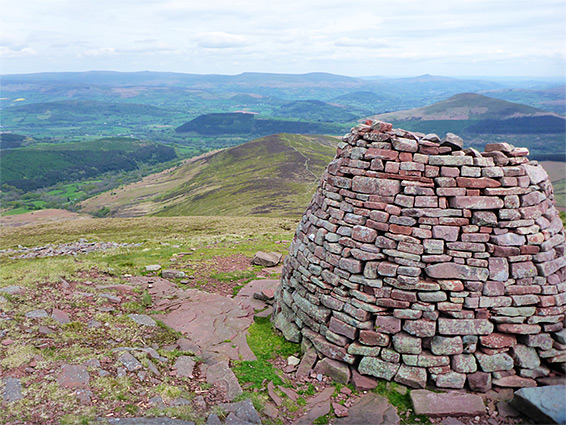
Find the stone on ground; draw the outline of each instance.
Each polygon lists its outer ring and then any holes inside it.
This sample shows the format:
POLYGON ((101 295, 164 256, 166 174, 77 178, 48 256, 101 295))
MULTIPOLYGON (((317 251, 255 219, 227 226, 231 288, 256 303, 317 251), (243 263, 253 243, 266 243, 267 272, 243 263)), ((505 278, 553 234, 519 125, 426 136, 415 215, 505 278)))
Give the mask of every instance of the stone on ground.
POLYGON ((139 370, 143 368, 143 365, 131 354, 127 352, 119 356, 118 360, 124 365, 128 371, 133 372, 139 370))
POLYGON ((281 260, 282 256, 281 254, 275 252, 267 253, 260 251, 254 255, 252 260, 252 264, 261 266, 266 267, 273 267, 278 265, 281 260))
POLYGON ((296 378, 300 379, 308 377, 317 359, 317 355, 315 349, 309 349, 303 356, 299 364, 298 369, 296 373, 296 378))
POLYGON ((475 416, 485 414, 486 410, 482 398, 478 395, 455 392, 441 393, 436 393, 426 390, 412 390, 410 395, 414 410, 417 415, 425 415, 434 417, 447 416, 475 416))
POLYGON ((237 396, 243 393, 243 391, 235 375, 229 367, 227 362, 219 362, 212 365, 208 366, 206 374, 207 383, 219 386, 225 391, 227 399, 231 401, 237 396))
POLYGON ((8 403, 13 402, 19 400, 23 397, 22 394, 22 388, 20 380, 16 378, 9 377, 2 379, 4 386, 3 394, 1 394, 0 400, 3 400, 8 403))
POLYGON ((153 320, 150 316, 143 314, 129 314, 128 317, 138 324, 146 326, 153 327, 157 326, 157 324, 154 319, 153 320))
POLYGON ((54 308, 53 307, 51 317, 55 320, 60 324, 66 324, 70 322, 70 318, 69 318, 68 314, 61 310, 54 308))
POLYGON ((530 388, 523 388, 516 391, 513 399, 510 404, 516 409, 533 419, 538 423, 551 424, 566 424, 566 385, 558 385, 553 386, 530 388))
POLYGON ((177 371, 177 376, 186 377, 192 378, 195 365, 196 365, 195 361, 189 356, 181 356, 176 359, 175 365, 174 365, 177 371))
POLYGON ((57 380, 58 384, 63 387, 68 388, 88 388, 90 377, 85 366, 83 365, 75 365, 65 364, 62 366, 62 370, 57 380))
POLYGON ((321 393, 309 400, 307 405, 305 408, 305 414, 292 424, 294 425, 309 425, 313 423, 319 417, 327 415, 330 411, 330 399, 334 391, 334 386, 329 388, 325 388, 321 393))
POLYGON ((314 371, 318 373, 323 374, 329 377, 334 381, 344 384, 346 384, 349 382, 351 374, 350 370, 349 365, 329 358, 325 358, 316 364, 314 371))
POLYGON ((226 420, 226 424, 240 424, 244 425, 251 424, 262 424, 261 419, 258 413, 255 409, 250 399, 246 399, 240 402, 230 403, 224 403, 219 405, 220 408, 229 413, 229 414, 226 420))
MULTIPOLYGON (((233 360, 242 360, 246 361, 257 360, 247 343, 246 331, 253 322, 254 311, 251 307, 243 305, 236 300, 221 295, 202 292, 194 289, 183 290, 167 280, 158 278, 147 278, 146 282, 152 281, 151 286, 148 290, 153 299, 163 299, 156 308, 164 313, 156 317, 174 330, 183 333, 185 337, 199 347, 205 358, 218 354, 233 360)), ((141 278, 137 278, 138 283, 141 278)))
POLYGON ((149 265, 145 266, 145 270, 148 271, 159 271, 161 268, 161 266, 157 264, 153 265, 149 265))
POLYGON ((361 424, 384 425, 396 425, 400 424, 400 419, 394 406, 390 404, 385 397, 373 393, 369 393, 362 397, 350 407, 347 417, 337 418, 334 422, 335 425, 357 425, 361 424))
POLYGON ((161 274, 162 278, 167 279, 178 279, 186 277, 186 276, 185 272, 172 269, 165 269, 167 270, 163 270, 161 274))
POLYGON ((263 279, 265 280, 254 280, 250 282, 241 289, 235 297, 236 300, 246 303, 251 306, 254 310, 258 311, 263 310, 268 307, 268 304, 264 301, 253 296, 257 293, 261 293, 264 291, 268 291, 275 290, 279 285, 279 280, 263 279))

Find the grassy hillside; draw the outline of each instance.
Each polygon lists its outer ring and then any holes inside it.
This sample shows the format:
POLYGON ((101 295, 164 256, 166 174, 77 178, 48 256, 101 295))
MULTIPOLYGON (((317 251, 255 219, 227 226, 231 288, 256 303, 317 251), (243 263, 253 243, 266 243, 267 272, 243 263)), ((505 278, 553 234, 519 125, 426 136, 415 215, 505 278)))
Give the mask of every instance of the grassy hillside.
POLYGON ((209 155, 187 161, 184 165, 141 183, 127 186, 110 194, 100 195, 83 203, 83 211, 93 212, 105 206, 110 207, 111 215, 120 217, 153 214, 164 216, 207 215, 235 215, 298 216, 304 212, 318 183, 319 178, 329 161, 334 157, 338 140, 334 137, 279 134, 265 137, 209 155))
MULTIPOLYGON (((202 115, 176 128, 176 133, 193 133, 205 135, 243 135, 247 134, 259 136, 283 132, 295 133, 318 134, 339 134, 343 133, 349 129, 350 125, 345 125, 329 123, 310 122, 301 120, 265 118, 254 114, 244 113, 214 113, 202 115)), ((342 115, 342 118, 353 118, 353 114, 342 115)), ((303 110, 299 113, 304 116, 307 111, 303 110)), ((295 110, 295 117, 299 112, 295 110)), ((320 119, 320 114, 316 116, 320 119)), ((292 115, 291 111, 288 115, 292 115)))
POLYGON ((173 148, 158 144, 123 138, 112 138, 89 142, 58 144, 36 144, 21 148, 2 151, 0 155, 0 166, 2 170, 0 178, 0 184, 6 184, 27 191, 49 186, 65 181, 81 180, 109 172, 124 171, 130 171, 138 168, 140 164, 147 164, 151 165, 172 160, 178 157, 173 148))
POLYGON ((441 136, 449 132, 461 135, 469 145, 482 149, 486 143, 505 142, 529 148, 534 159, 539 154, 542 158, 562 161, 566 160, 564 156, 564 141, 566 137, 566 122, 565 117, 529 106, 471 93, 463 93, 425 107, 378 115, 371 118, 392 122, 397 127, 412 131, 427 133, 435 133, 441 136))
POLYGON ((419 120, 428 121, 451 120, 475 120, 486 119, 499 120, 506 119, 518 116, 532 116, 547 113, 539 109, 525 105, 514 103, 477 94, 471 93, 461 93, 444 100, 425 107, 379 115, 380 119, 399 120, 419 120))

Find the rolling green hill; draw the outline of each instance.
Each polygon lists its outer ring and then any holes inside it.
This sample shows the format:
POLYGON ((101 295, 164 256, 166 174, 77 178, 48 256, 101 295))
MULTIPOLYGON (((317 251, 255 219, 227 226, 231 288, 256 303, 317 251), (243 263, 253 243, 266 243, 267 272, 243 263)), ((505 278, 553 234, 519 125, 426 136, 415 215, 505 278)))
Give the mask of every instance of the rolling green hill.
POLYGON ((564 162, 564 140, 566 136, 566 122, 565 117, 529 106, 506 101, 472 93, 463 93, 425 107, 373 116, 372 118, 393 123, 397 127, 412 131, 427 133, 436 133, 442 136, 449 132, 461 135, 469 145, 480 148, 488 142, 507 142, 529 148, 533 156, 553 154, 557 157, 547 158, 564 162))
POLYGON ((200 116, 176 128, 176 133, 194 133, 204 135, 250 135, 263 136, 281 132, 315 134, 340 134, 346 132, 351 127, 349 124, 323 123, 285 119, 265 118, 255 114, 243 113, 213 113, 200 116))
POLYGON ((2 171, 0 178, 0 185, 6 184, 21 190, 28 191, 53 185, 64 181, 69 182, 94 177, 107 172, 124 171, 130 171, 138 168, 140 164, 147 164, 151 165, 172 160, 178 157, 173 148, 158 144, 123 138, 112 138, 88 142, 57 144, 36 144, 21 148, 2 151, 0 155, 0 167, 2 171))
POLYGON ((265 137, 203 157, 190 160, 182 166, 153 178, 113 191, 112 195, 102 194, 83 203, 83 211, 90 212, 96 211, 105 206, 109 207, 112 216, 121 217, 153 214, 163 216, 207 215, 212 216, 225 215, 300 216, 308 205, 324 169, 334 156, 338 139, 332 137, 289 134, 278 134, 265 137))

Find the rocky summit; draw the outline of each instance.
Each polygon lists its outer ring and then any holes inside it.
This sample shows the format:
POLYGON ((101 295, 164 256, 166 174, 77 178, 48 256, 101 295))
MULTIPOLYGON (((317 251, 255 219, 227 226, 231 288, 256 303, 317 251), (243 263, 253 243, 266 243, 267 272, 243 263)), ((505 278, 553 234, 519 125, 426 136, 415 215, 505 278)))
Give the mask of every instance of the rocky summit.
POLYGON ((535 387, 563 374, 566 357, 564 326, 566 303, 566 267, 564 227, 554 206, 553 188, 544 169, 537 162, 528 160, 528 150, 505 143, 488 144, 483 152, 465 148, 462 138, 449 133, 443 140, 434 134, 420 134, 392 128, 392 124, 369 120, 353 128, 338 147, 337 155, 324 172, 319 186, 298 227, 283 269, 281 284, 276 294, 273 321, 289 340, 312 346, 319 357, 331 359, 333 370, 342 366, 341 380, 375 377, 394 381, 415 388, 434 387, 485 392, 493 387, 535 387))

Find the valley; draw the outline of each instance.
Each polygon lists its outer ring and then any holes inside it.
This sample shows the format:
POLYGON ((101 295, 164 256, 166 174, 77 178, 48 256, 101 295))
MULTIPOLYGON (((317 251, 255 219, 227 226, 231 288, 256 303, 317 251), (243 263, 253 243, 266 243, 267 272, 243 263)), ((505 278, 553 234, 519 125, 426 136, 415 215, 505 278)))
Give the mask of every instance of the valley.
MULTIPOLYGON (((559 81, 460 79, 427 75, 410 78, 357 78, 321 73, 295 75, 251 73, 236 75, 206 75, 146 72, 126 73, 102 72, 8 75, 2 75, 0 176, 2 215, 19 214, 46 208, 62 208, 104 216, 110 214, 121 216, 193 214, 298 214, 312 192, 303 177, 293 174, 283 183, 281 171, 304 161, 305 150, 280 152, 282 138, 314 142, 339 138, 360 120, 375 117, 411 131, 443 135, 451 131, 464 138, 467 145, 481 150, 487 142, 507 142, 530 149, 532 160, 564 162, 566 93, 559 81), (243 164, 238 165, 231 147, 242 146, 243 164), (273 195, 268 193, 267 176, 277 176, 273 181, 273 195), (230 183, 230 190, 222 185, 237 175, 241 181, 230 183), (202 154, 228 149, 205 159, 202 154), (233 201, 243 196, 248 206, 233 201), (281 198, 281 202, 268 202, 270 198, 281 198), (278 152, 273 158, 270 149, 278 152), (258 169, 253 163, 264 164, 258 169)), ((324 151, 323 159, 314 166, 315 173, 322 171, 324 162, 332 158, 332 149, 322 148, 323 143, 314 150, 324 151)), ((557 174, 557 199, 563 199, 564 184, 557 174)))

